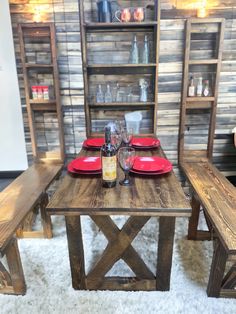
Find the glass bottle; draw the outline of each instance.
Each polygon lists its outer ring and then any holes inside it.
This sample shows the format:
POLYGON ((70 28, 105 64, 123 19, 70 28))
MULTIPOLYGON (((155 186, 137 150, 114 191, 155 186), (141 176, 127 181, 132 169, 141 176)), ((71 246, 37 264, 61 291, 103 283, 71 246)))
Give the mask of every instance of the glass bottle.
POLYGON ((128 85, 127 92, 127 102, 132 103, 133 97, 132 90, 132 86, 128 85))
POLYGON ((104 101, 104 96, 102 91, 102 87, 100 83, 97 87, 96 100, 97 103, 103 103, 104 101))
POLYGON ((188 96, 190 97, 194 97, 195 95, 195 91, 194 80, 192 76, 191 75, 188 89, 188 96))
POLYGON ((110 85, 108 83, 107 86, 105 94, 105 103, 111 103, 112 101, 112 94, 110 89, 110 85))
POLYGON ((202 96, 203 88, 202 81, 202 77, 199 77, 197 87, 197 96, 200 97, 202 96))
POLYGON ((147 102, 148 95, 147 91, 148 87, 148 83, 145 79, 141 79, 139 80, 140 92, 140 102, 147 102))
POLYGON ((131 50, 130 53, 130 58, 129 62, 132 64, 138 64, 139 62, 139 55, 138 51, 137 38, 135 34, 134 37, 131 50))
POLYGON ((122 91, 120 86, 118 82, 117 84, 117 100, 115 101, 120 102, 124 102, 125 101, 124 98, 125 94, 124 91, 122 91))
POLYGON ((105 143, 101 148, 102 169, 102 183, 103 187, 110 188, 114 187, 116 185, 117 175, 117 163, 116 148, 111 142, 111 128, 107 126, 105 129, 105 143))
POLYGON ((141 53, 141 62, 144 64, 148 64, 149 62, 149 44, 147 35, 145 35, 143 49, 141 53))
POLYGON ((209 80, 205 80, 204 82, 203 95, 206 97, 210 95, 210 93, 209 80))

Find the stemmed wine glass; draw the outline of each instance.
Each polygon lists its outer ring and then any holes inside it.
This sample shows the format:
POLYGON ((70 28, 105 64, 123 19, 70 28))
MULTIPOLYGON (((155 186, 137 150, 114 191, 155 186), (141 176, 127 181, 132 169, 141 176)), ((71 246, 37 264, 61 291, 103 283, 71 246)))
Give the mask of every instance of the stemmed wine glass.
POLYGON ((125 146, 129 146, 132 140, 133 136, 133 129, 131 128, 127 129, 129 128, 123 128, 121 132, 123 143, 124 141, 125 146))
POLYGON ((121 185, 128 186, 132 185, 132 183, 129 176, 129 172, 133 165, 135 160, 135 149, 130 147, 122 147, 124 148, 120 148, 118 152, 118 159, 119 163, 125 174, 125 178, 119 182, 120 184, 121 185))

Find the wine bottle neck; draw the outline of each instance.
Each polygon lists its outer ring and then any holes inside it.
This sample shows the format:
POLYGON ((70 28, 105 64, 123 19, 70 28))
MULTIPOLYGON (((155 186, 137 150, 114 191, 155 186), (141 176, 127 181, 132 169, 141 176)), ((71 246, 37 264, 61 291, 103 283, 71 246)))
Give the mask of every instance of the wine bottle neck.
POLYGON ((111 132, 109 128, 108 127, 105 131, 105 143, 107 144, 111 143, 111 132))

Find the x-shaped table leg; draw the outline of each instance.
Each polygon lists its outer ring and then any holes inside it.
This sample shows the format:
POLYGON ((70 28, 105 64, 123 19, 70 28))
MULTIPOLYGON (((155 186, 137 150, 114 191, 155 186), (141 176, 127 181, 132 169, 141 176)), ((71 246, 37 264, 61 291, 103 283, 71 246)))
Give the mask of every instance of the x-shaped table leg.
POLYGON ((131 243, 142 228, 151 217, 146 217, 134 216, 130 217, 121 230, 115 224, 109 216, 90 216, 103 232, 108 239, 109 242, 105 250, 97 263, 88 275, 85 275, 83 242, 81 228, 80 216, 65 216, 66 222, 68 243, 73 289, 91 289, 130 290, 158 290, 165 291, 169 290, 173 249, 173 245, 175 225, 175 217, 160 217, 159 222, 160 226, 159 231, 158 247, 157 266, 157 272, 155 277, 140 257, 132 246, 131 243), (116 279, 104 276, 121 257, 136 274, 138 281, 133 277, 116 277, 116 279))
MULTIPOLYGON (((136 251, 132 246, 133 245, 129 245, 121 257, 126 263, 133 271, 136 274, 137 278, 154 279, 156 279, 154 275, 150 270, 136 251)), ((104 234, 110 243, 111 243, 116 240, 119 235, 121 231, 113 221, 110 216, 90 216, 90 217, 96 224, 104 234)))
POLYGON ((105 275, 120 258, 124 259, 124 260, 136 274, 137 276, 142 277, 146 279, 154 279, 154 275, 152 273, 145 264, 131 245, 131 243, 136 236, 142 228, 151 217, 143 217, 133 216, 129 218, 121 230, 119 230, 110 217, 106 216, 98 217, 92 216, 93 221, 100 227, 109 241, 107 246, 99 260, 91 271, 87 277, 87 281, 93 281, 93 283, 97 282, 96 283, 94 288, 98 288, 102 282, 105 275))

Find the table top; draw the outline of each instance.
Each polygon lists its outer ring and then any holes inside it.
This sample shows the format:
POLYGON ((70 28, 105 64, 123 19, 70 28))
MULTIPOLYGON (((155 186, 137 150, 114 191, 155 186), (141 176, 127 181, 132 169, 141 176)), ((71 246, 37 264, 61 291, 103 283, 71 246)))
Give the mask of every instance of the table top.
MULTIPOLYGON (((118 178, 116 187, 110 189, 102 187, 102 179, 98 176, 88 176, 83 175, 74 177, 67 173, 61 182, 58 188, 52 197, 47 207, 48 213, 52 215, 124 215, 147 216, 191 216, 191 207, 185 196, 182 188, 173 171, 169 173, 158 176, 148 176, 132 175, 134 182, 131 187, 121 186, 118 181, 124 176, 123 171, 118 166, 118 178)), ((136 155, 143 156, 156 156, 165 157, 165 156, 160 146, 158 149, 141 151, 136 149, 136 155)), ((99 156, 101 152, 82 149, 79 156, 99 156)))

